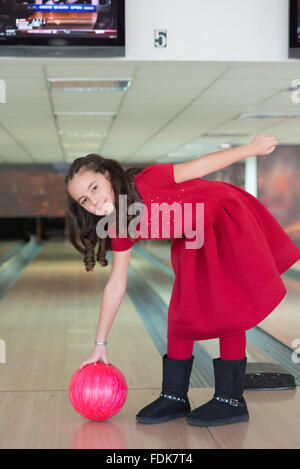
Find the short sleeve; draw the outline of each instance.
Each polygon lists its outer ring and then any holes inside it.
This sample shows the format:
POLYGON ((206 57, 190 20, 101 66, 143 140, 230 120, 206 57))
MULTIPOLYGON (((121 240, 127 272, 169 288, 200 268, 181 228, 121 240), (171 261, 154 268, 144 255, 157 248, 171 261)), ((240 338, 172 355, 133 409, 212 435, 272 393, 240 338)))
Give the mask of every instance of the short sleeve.
POLYGON ((113 251, 125 251, 129 249, 134 245, 137 240, 134 242, 127 238, 111 238, 112 248, 113 251))
POLYGON ((132 241, 127 237, 123 238, 117 237, 115 235, 115 227, 108 226, 108 233, 110 237, 113 251, 125 251, 131 248, 138 240, 132 241))

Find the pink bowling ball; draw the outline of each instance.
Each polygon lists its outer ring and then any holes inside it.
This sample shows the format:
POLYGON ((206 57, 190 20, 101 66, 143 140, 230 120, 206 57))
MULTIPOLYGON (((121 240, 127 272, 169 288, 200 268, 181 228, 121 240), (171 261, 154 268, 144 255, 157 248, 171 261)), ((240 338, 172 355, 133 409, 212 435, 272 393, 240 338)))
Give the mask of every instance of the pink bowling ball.
POLYGON ((127 384, 125 378, 118 368, 111 364, 107 365, 102 362, 96 362, 85 366, 81 369, 77 370, 72 377, 69 384, 69 394, 70 400, 75 410, 82 416, 90 420, 104 420, 113 416, 119 412, 125 403, 127 396, 127 384))

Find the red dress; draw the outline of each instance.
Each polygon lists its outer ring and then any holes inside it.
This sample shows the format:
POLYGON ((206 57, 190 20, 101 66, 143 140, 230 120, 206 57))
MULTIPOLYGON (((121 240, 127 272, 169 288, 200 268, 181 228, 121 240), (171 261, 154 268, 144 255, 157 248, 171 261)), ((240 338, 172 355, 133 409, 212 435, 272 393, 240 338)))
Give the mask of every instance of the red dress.
POLYGON ((135 176, 134 184, 141 196, 146 209, 136 229, 140 228, 144 219, 150 227, 151 207, 154 202, 171 204, 176 201, 180 204, 191 203, 193 217, 188 217, 192 224, 190 228, 200 231, 202 243, 196 249, 187 248, 186 241, 192 241, 191 234, 187 234, 184 220, 180 221, 181 237, 174 237, 175 222, 174 211, 170 210, 170 235, 166 237, 166 226, 162 226, 162 217, 159 216, 159 232, 153 234, 150 229, 147 236, 144 232, 136 238, 134 242, 127 238, 112 238, 112 250, 121 251, 129 249, 139 240, 158 238, 173 239, 171 246, 171 261, 175 276, 168 312, 168 337, 197 340, 217 338, 241 332, 254 327, 276 308, 286 294, 286 288, 280 276, 300 258, 300 251, 276 220, 258 199, 247 192, 229 183, 197 178, 177 184, 174 180, 173 163, 150 165, 135 176), (203 225, 196 224, 196 203, 204 207, 204 217, 199 217, 203 225))

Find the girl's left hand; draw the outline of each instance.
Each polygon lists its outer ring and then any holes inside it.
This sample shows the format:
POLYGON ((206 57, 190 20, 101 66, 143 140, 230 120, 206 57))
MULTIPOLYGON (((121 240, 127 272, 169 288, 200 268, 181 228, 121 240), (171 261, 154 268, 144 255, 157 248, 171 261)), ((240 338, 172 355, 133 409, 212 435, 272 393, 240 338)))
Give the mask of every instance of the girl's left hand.
POLYGON ((273 152, 276 147, 279 143, 276 137, 270 135, 266 133, 261 133, 257 135, 256 135, 254 139, 252 140, 251 145, 253 145, 255 149, 255 155, 259 156, 260 155, 267 155, 273 152))

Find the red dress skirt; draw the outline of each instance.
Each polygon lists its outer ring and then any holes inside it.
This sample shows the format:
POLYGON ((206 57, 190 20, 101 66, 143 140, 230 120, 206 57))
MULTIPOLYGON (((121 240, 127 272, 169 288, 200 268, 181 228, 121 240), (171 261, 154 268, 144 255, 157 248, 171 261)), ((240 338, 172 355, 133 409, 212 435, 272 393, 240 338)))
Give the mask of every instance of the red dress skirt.
POLYGON ((120 251, 130 249, 138 240, 153 239, 173 239, 171 246, 171 261, 175 276, 168 312, 168 337, 196 340, 216 338, 234 334, 254 327, 276 308, 286 294, 286 288, 280 276, 300 258, 300 251, 276 220, 258 199, 242 189, 228 183, 197 178, 178 184, 174 182, 173 163, 150 165, 134 177, 134 184, 141 196, 145 207, 143 217, 136 228, 149 226, 149 234, 142 230, 133 243, 129 238, 111 238, 113 250, 120 251), (187 222, 195 234, 193 239, 184 221, 186 211, 182 210, 183 216, 179 223, 182 235, 178 236, 178 224, 175 220, 174 210, 169 212, 170 231, 166 233, 166 223, 161 216, 155 218, 156 230, 150 230, 152 207, 156 204, 173 204, 174 202, 191 207, 192 213, 187 222), (201 232, 202 243, 196 248, 189 248, 187 243, 200 238, 197 231, 201 232), (199 207, 203 207, 201 228, 196 221, 197 215, 196 210, 197 202, 199 207))

